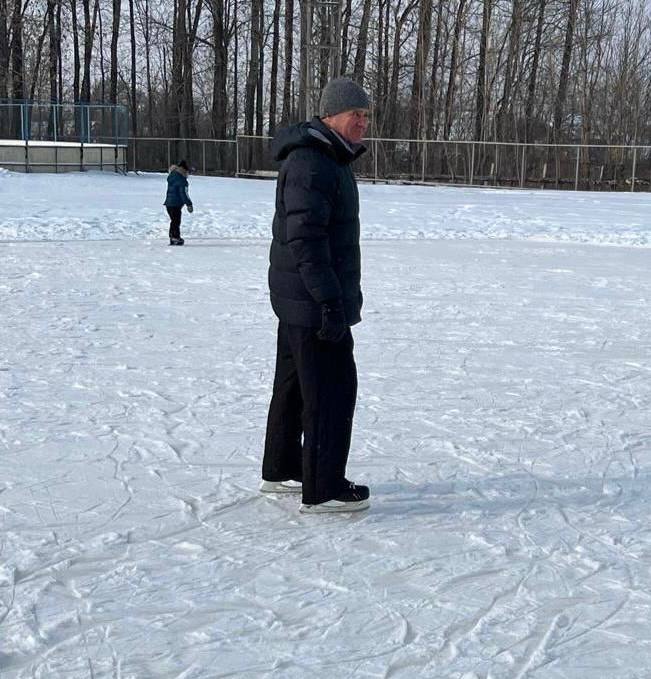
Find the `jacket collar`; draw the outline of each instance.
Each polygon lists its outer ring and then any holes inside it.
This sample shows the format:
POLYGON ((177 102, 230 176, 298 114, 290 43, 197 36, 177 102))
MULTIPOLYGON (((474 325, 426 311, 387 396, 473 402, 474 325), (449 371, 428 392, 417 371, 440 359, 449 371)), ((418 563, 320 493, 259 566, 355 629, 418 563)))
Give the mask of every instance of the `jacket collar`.
POLYGON ((331 128, 326 125, 320 118, 315 116, 309 123, 312 134, 317 133, 330 144, 337 160, 342 163, 348 164, 352 162, 360 156, 366 151, 366 147, 362 144, 353 144, 344 139, 341 135, 331 128))
POLYGON ((330 128, 318 117, 314 117, 311 121, 301 123, 279 130, 272 144, 273 158, 278 161, 284 160, 293 149, 309 147, 317 148, 334 158, 339 164, 349 164, 365 152, 366 148, 362 145, 352 145, 330 128))

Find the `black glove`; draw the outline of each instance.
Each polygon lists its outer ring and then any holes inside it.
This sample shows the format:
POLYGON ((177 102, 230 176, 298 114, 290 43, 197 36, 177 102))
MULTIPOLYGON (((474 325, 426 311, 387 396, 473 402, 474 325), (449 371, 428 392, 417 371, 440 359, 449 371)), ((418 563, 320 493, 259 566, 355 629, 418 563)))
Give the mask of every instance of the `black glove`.
POLYGON ((317 333, 317 337, 321 340, 335 343, 341 341, 345 335, 349 327, 346 321, 343 305, 341 300, 337 299, 324 303, 321 308, 322 318, 322 324, 320 329, 317 333))

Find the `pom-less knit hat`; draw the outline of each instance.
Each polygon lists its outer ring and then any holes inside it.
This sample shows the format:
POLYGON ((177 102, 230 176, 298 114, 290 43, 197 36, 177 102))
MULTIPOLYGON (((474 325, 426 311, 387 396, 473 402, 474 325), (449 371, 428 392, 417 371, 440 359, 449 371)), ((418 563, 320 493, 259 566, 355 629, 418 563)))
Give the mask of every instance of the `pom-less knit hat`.
POLYGON ((336 78, 329 81, 322 91, 319 108, 319 113, 321 117, 332 116, 342 112, 357 109, 366 109, 370 108, 370 102, 368 96, 362 87, 349 78, 336 78))

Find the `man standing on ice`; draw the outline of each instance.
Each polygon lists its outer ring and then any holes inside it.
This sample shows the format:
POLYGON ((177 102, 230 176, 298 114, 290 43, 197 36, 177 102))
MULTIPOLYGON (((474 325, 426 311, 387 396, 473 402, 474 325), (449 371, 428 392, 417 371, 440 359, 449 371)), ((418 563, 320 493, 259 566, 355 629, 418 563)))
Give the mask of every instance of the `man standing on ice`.
POLYGON ((354 511, 369 507, 369 489, 345 479, 357 389, 357 378, 350 327, 361 320, 359 196, 351 165, 366 149, 360 144, 368 126, 369 98, 361 87, 348 78, 331 79, 322 92, 318 117, 280 131, 273 142, 274 158, 283 162, 278 176, 269 273, 271 304, 279 320, 275 377, 267 425, 261 487, 262 492, 302 492, 302 513, 354 511))

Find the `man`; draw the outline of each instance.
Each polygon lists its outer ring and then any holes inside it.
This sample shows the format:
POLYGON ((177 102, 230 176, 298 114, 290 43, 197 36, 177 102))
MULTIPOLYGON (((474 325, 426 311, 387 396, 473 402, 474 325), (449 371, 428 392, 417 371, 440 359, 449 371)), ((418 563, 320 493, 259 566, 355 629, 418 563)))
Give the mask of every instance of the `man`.
POLYGON ((369 489, 345 479, 357 389, 357 380, 350 327, 361 320, 359 196, 350 164, 366 150, 360 143, 368 126, 369 99, 363 89, 347 77, 330 80, 321 94, 319 117, 280 131, 274 141, 274 159, 283 161, 278 178, 270 260, 269 281, 272 307, 279 319, 275 378, 267 425, 261 488, 263 492, 302 492, 302 513, 314 513, 362 510, 369 506, 369 489))

